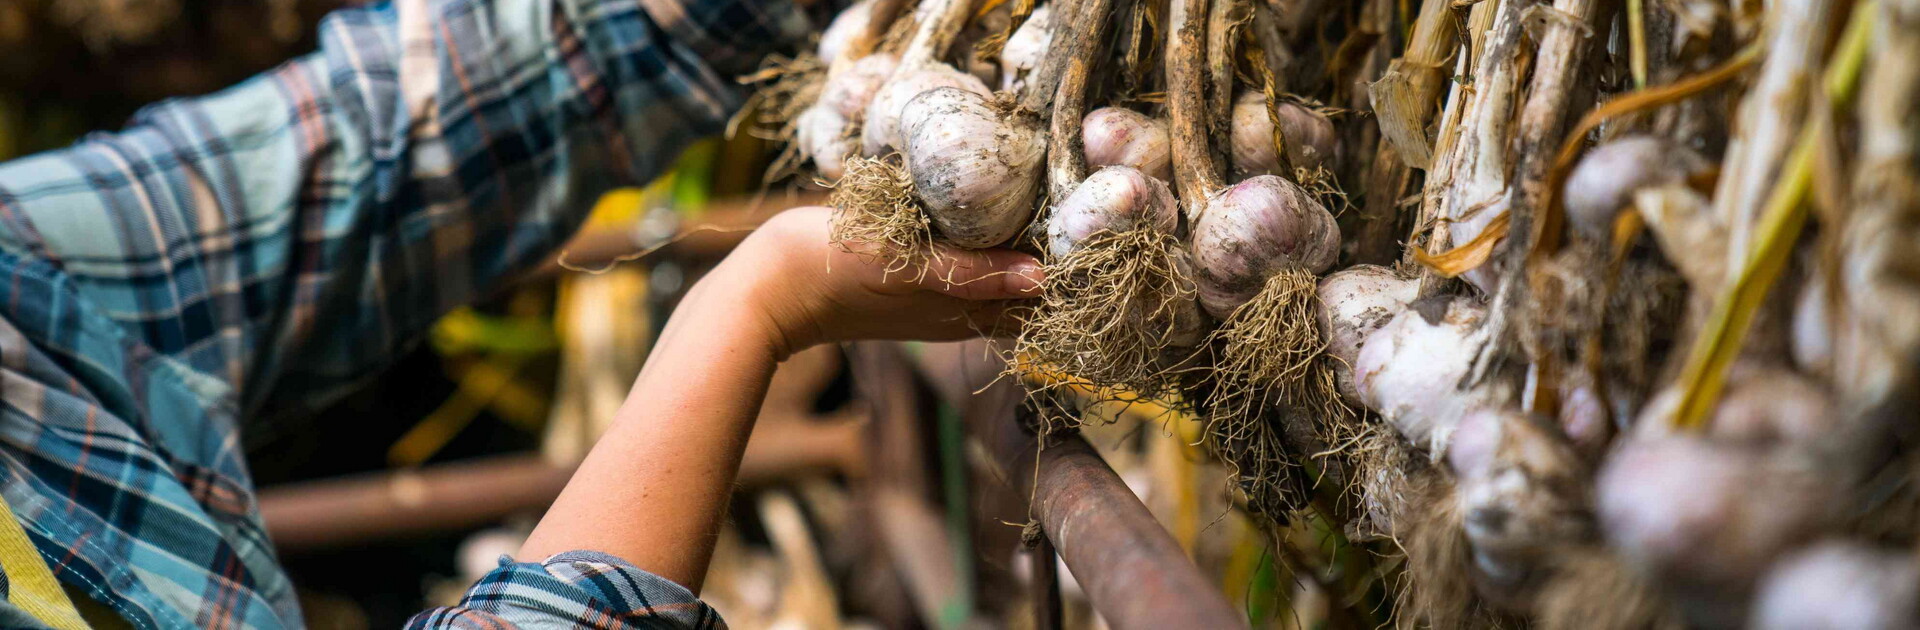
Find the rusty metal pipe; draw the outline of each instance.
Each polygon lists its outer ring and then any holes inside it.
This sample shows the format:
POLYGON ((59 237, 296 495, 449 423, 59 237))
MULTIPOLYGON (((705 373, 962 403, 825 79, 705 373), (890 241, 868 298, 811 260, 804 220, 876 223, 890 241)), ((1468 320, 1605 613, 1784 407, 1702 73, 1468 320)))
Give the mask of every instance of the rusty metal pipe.
POLYGON ((1244 616, 1231 605, 1217 584, 1205 577, 1170 534, 1086 440, 1074 435, 1039 449, 1036 438, 1020 426, 1016 414, 1023 392, 1011 379, 999 379, 986 386, 980 379, 993 379, 999 371, 983 364, 992 356, 971 343, 928 347, 916 355, 923 375, 948 384, 934 388, 943 392, 973 391, 978 394, 948 401, 964 409, 975 436, 985 445, 1010 485, 1019 492, 1031 492, 1030 511, 1087 595, 1092 605, 1115 630, 1165 630, 1169 628, 1246 628, 1244 616))

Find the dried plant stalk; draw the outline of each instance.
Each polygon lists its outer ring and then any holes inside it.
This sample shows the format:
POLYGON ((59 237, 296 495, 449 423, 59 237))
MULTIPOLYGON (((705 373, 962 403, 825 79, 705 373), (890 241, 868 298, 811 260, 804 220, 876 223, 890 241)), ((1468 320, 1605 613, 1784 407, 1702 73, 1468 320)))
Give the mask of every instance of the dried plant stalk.
POLYGON ((1368 88, 1371 102, 1383 136, 1390 141, 1404 163, 1414 168, 1427 169, 1433 164, 1433 148, 1426 132, 1442 89, 1446 84, 1446 71, 1453 54, 1456 40, 1456 30, 1449 2, 1442 0, 1429 0, 1423 3, 1405 53, 1391 62, 1384 76, 1368 88))
POLYGON ((1783 0, 1769 5, 1766 56, 1759 74, 1738 107, 1735 127, 1740 133, 1730 142, 1713 198, 1715 213, 1730 229, 1729 268, 1738 268, 1752 254, 1755 225, 1806 115, 1806 89, 1813 84, 1832 24, 1833 3, 1823 0, 1783 0))

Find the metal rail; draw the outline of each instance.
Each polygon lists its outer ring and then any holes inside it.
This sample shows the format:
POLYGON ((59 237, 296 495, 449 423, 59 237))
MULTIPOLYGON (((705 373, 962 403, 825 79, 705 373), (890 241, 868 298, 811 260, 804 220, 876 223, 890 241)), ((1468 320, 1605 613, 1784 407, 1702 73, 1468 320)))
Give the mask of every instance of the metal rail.
POLYGON ((993 380, 999 371, 981 345, 970 343, 928 347, 917 355, 917 365, 945 396, 967 391, 975 394, 948 401, 963 410, 973 431, 1014 488, 1031 489, 1030 512, 1103 618, 1116 630, 1166 630, 1170 628, 1245 628, 1245 617, 1231 605, 1217 584, 1205 577, 1168 532, 1091 446, 1076 435, 1040 448, 1035 437, 1021 427, 1015 415, 1022 391, 1008 379, 993 380))

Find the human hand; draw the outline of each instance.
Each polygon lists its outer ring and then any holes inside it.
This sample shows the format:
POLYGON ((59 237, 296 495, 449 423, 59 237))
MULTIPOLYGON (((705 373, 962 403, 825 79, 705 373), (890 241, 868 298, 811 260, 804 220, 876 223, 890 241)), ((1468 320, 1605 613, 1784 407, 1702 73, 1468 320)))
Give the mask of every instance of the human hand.
POLYGON ((1015 324, 1007 314, 1012 300, 1035 297, 1042 274, 1040 264, 1030 255, 1002 249, 968 250, 938 244, 927 274, 903 272, 886 273, 883 263, 829 242, 830 208, 806 206, 778 214, 753 233, 695 291, 717 291, 727 301, 763 312, 779 358, 817 344, 862 339, 951 340, 1010 332, 1015 324))

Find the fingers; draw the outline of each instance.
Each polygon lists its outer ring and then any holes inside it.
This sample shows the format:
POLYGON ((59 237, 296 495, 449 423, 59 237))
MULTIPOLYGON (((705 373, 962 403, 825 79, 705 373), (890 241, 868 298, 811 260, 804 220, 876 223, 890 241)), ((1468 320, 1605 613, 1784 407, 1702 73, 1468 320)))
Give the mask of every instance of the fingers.
POLYGON ((935 251, 927 273, 917 281, 921 287, 966 300, 999 300, 1035 297, 1044 274, 1038 261, 1030 255, 1006 249, 972 250, 940 246, 935 251))

